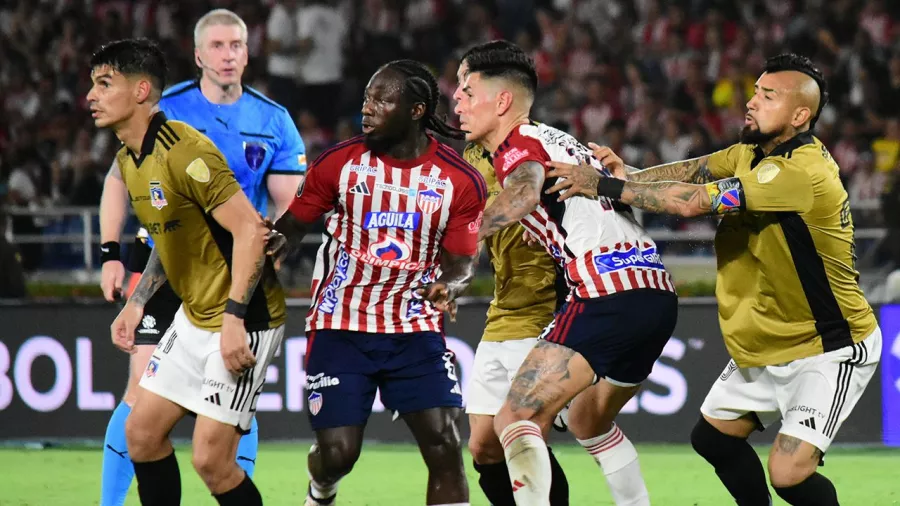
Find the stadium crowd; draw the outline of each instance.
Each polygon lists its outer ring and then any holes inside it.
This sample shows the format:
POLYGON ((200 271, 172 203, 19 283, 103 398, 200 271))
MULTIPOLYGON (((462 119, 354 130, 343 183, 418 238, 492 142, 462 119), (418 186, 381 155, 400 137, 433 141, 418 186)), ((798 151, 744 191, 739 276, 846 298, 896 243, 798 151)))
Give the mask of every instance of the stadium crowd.
MULTIPOLYGON (((209 8, 230 7, 248 23, 250 63, 245 81, 290 108, 312 160, 324 148, 359 132, 359 97, 367 79, 381 63, 405 56, 429 63, 440 79, 443 109, 453 118, 449 98, 456 84, 457 57, 468 46, 503 36, 528 49, 538 66, 541 88, 536 105, 537 118, 576 135, 581 140, 608 144, 632 165, 647 166, 705 153, 735 141, 764 58, 788 49, 810 56, 828 76, 832 96, 815 131, 837 159, 859 223, 900 228, 900 185, 894 183, 900 173, 900 3, 883 0, 496 0, 492 1, 432 0, 181 1, 177 0, 11 0, 0 5, 0 203, 37 208, 66 205, 92 206, 98 203, 104 177, 117 145, 112 134, 92 127, 84 99, 90 84, 87 61, 91 50, 102 42, 132 36, 146 36, 162 42, 170 61, 170 84, 197 76, 191 26, 209 8)), ((647 228, 712 230, 713 222, 648 216, 647 228)), ((29 234, 52 228, 52 220, 13 217, 12 233, 29 234)), ((33 246, 24 256, 29 270, 40 265, 40 246, 33 246)))

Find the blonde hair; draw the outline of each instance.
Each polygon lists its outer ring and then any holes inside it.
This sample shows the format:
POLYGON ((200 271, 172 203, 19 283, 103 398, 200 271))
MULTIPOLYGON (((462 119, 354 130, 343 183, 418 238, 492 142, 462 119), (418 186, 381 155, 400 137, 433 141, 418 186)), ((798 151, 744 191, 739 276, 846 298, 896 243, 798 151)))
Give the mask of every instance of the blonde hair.
POLYGON ((210 26, 226 26, 235 25, 240 27, 242 35, 242 41, 246 44, 248 36, 248 31, 246 23, 235 13, 227 9, 215 9, 202 16, 195 25, 194 36, 195 47, 200 47, 201 38, 206 28, 210 26))

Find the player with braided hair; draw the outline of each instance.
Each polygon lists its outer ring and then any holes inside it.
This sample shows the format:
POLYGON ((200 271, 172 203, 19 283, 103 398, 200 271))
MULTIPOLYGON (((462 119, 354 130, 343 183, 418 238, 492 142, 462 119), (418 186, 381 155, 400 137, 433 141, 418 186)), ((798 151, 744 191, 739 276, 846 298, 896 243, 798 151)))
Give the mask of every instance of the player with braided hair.
POLYGON ((363 134, 325 151, 312 165, 288 212, 275 225, 295 244, 324 213, 335 211, 326 221, 325 240, 318 253, 312 288, 314 302, 307 316, 307 390, 310 422, 317 437, 308 457, 310 483, 306 506, 333 505, 339 480, 349 472, 357 460, 377 387, 383 404, 406 422, 418 443, 429 472, 426 505, 463 506, 469 503, 460 439, 461 392, 455 372, 454 358, 443 340, 443 313, 473 278, 479 225, 488 193, 484 178, 455 152, 429 135, 427 130, 452 137, 462 137, 462 132, 445 124, 435 114, 439 93, 435 78, 421 63, 400 59, 380 67, 366 87, 362 109, 363 134))

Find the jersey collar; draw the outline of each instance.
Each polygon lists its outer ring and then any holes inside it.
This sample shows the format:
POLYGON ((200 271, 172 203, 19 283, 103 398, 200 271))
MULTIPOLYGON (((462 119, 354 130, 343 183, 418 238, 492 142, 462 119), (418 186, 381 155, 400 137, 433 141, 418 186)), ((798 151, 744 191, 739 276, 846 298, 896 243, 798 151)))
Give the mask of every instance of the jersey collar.
POLYGON ((153 152, 155 146, 156 138, 162 125, 168 120, 164 112, 160 111, 153 115, 147 130, 143 139, 140 152, 140 156, 136 157, 134 153, 129 149, 128 152, 132 158, 136 166, 140 166, 145 157, 153 152))
POLYGON ((751 168, 755 168, 756 165, 768 156, 772 157, 785 155, 789 156, 792 151, 804 145, 814 143, 812 132, 808 130, 796 135, 790 139, 778 145, 767 155, 762 150, 758 145, 754 149, 754 158, 751 164, 751 168))

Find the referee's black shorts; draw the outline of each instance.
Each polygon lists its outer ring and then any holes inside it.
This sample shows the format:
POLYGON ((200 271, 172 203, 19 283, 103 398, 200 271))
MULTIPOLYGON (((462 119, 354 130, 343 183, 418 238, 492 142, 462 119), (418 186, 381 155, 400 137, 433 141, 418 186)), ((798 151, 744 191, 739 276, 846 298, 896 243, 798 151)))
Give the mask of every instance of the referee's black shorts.
MULTIPOLYGON (((167 280, 148 301, 144 309, 143 317, 135 332, 135 345, 157 345, 165 332, 171 324, 182 302, 167 280)), ((129 257, 128 269, 133 272, 143 272, 150 254, 151 249, 143 240, 136 238, 129 257)))

